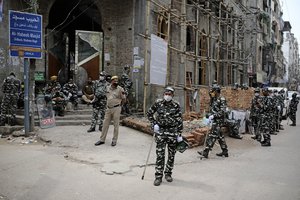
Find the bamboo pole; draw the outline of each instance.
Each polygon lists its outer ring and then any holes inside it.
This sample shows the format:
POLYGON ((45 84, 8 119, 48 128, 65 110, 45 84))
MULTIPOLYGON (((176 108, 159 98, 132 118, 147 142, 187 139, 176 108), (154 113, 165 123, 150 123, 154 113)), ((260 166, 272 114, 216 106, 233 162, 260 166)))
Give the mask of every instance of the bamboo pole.
MULTIPOLYGON (((149 80, 148 70, 149 66, 148 57, 148 53, 149 39, 145 39, 145 59, 144 64, 145 68, 144 79, 144 99, 143 112, 145 117, 146 115, 146 109, 148 92, 147 90, 149 86, 148 84, 149 80)), ((145 23, 145 34, 147 38, 150 38, 149 22, 150 14, 150 2, 151 4, 150 0, 146 0, 146 10, 145 23)))

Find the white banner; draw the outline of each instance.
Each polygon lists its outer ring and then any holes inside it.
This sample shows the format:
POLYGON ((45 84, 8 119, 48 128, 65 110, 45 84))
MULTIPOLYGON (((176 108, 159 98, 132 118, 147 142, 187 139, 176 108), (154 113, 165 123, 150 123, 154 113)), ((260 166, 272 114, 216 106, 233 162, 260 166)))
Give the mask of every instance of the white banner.
POLYGON ((167 42, 161 38, 157 36, 152 34, 151 37, 151 50, 150 69, 150 84, 155 84, 165 86, 166 82, 167 66, 167 62, 168 46, 167 42))

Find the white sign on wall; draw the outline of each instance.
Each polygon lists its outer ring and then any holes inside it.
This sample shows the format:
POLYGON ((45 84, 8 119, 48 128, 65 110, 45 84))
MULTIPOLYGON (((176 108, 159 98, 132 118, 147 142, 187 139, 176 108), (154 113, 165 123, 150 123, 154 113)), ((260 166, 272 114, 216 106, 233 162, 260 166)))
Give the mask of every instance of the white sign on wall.
POLYGON ((150 84, 155 84, 165 86, 166 82, 167 68, 167 62, 168 46, 167 42, 161 38, 155 35, 151 34, 151 50, 150 69, 150 84))

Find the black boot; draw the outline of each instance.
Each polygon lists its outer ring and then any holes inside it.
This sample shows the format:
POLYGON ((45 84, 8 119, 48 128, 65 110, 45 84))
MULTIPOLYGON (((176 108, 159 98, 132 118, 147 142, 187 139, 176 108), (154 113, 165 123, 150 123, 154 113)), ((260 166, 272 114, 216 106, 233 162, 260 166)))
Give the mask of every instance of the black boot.
POLYGON ((243 137, 238 134, 231 134, 228 136, 236 139, 243 139, 241 138, 243 137))
POLYGON ((225 156, 226 157, 230 156, 228 154, 228 150, 227 149, 223 149, 221 153, 217 153, 216 155, 221 157, 225 156))
POLYGON ((296 123, 292 122, 294 123, 290 124, 290 126, 296 126, 296 123))
POLYGON ((210 149, 206 149, 202 151, 198 151, 198 154, 204 157, 204 158, 208 158, 209 150, 210 149))
POLYGON ((99 131, 102 131, 102 126, 99 126, 99 131))
POLYGON ((261 143, 261 146, 268 147, 266 146, 271 146, 271 145, 270 141, 265 141, 261 143))
POLYGON ((95 127, 91 127, 91 128, 86 131, 88 132, 94 132, 95 131, 95 127))
POLYGON ((161 184, 162 180, 162 178, 156 178, 154 181, 154 186, 159 186, 161 184))

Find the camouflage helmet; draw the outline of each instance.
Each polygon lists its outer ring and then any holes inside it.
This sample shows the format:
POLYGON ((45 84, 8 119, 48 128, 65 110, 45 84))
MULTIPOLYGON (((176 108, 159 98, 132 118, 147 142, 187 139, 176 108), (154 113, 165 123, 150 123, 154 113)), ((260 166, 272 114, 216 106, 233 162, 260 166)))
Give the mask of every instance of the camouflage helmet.
POLYGON ((260 93, 260 89, 257 87, 256 89, 255 87, 254 93, 260 93))
POLYGON ((165 89, 165 92, 172 92, 174 95, 174 91, 175 91, 173 87, 169 86, 168 85, 165 89))
POLYGON ((280 93, 284 93, 285 92, 284 89, 282 89, 278 92, 280 93))
POLYGON ((297 93, 293 93, 292 96, 292 98, 296 98, 297 97, 297 93))
POLYGON ((274 88, 273 93, 278 93, 278 91, 279 90, 275 89, 274 88))
POLYGON ((188 150, 189 146, 187 139, 185 137, 181 137, 184 139, 180 142, 177 142, 176 146, 176 150, 180 152, 181 153, 183 153, 187 148, 188 150))

